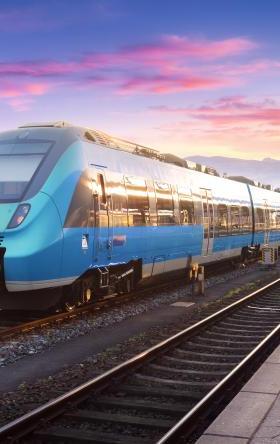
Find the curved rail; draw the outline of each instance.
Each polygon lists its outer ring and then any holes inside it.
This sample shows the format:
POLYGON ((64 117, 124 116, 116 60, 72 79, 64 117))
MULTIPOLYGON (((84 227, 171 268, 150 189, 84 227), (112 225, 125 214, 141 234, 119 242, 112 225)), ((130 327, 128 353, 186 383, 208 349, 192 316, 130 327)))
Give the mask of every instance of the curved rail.
MULTIPOLYGON (((60 439, 64 442, 80 442, 83 438, 95 442, 121 442, 126 444, 169 443, 178 443, 181 436, 190 434, 197 425, 199 420, 213 405, 213 401, 222 398, 226 390, 236 385, 236 380, 240 385, 240 375, 264 358, 264 353, 270 352, 280 336, 280 303, 279 299, 280 287, 280 278, 269 284, 190 327, 189 327, 99 376, 0 428, 0 441, 10 443, 34 430, 40 421, 46 421, 57 418, 45 426, 45 430, 35 431, 37 443, 41 439, 45 442, 60 439), (111 427, 112 434, 102 428, 103 423, 114 423, 111 427), (78 432, 70 425, 81 422, 85 424, 82 428, 78 427, 78 432), (171 364, 167 368, 163 361, 167 359, 171 364), (175 363, 186 364, 183 368, 177 367, 175 363), (200 366, 206 367, 207 371, 201 370, 200 366), (140 411, 138 416, 130 413, 140 411), (123 428, 123 433, 119 432, 121 424, 123 428), (177 354, 182 355, 185 359, 179 358, 177 354), (114 424, 118 426, 115 432, 114 424)), ((28 442, 32 442, 32 436, 28 436, 28 442)))

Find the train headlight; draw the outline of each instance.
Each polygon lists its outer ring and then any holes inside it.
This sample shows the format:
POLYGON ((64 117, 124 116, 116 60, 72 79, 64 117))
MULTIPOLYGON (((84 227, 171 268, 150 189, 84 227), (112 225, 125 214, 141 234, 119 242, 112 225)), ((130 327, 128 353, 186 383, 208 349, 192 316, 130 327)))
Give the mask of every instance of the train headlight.
POLYGON ((8 225, 7 228, 10 229, 18 227, 24 220, 26 217, 30 209, 30 204, 20 204, 17 208, 8 225))

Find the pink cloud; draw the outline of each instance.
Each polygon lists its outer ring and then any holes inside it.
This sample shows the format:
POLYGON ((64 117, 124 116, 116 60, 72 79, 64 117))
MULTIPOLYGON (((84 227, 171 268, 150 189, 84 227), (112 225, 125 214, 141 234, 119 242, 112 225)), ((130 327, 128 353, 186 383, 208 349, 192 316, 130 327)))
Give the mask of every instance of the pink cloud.
POLYGON ((201 66, 202 71, 206 70, 207 72, 218 73, 223 73, 223 75, 234 77, 238 77, 246 75, 258 74, 262 72, 267 72, 272 73, 274 72, 279 73, 280 65, 280 61, 271 59, 260 59, 256 60, 253 60, 249 62, 245 63, 234 64, 230 63, 220 64, 201 66))
POLYGON ((176 114, 183 115, 194 121, 203 121, 216 127, 223 126, 231 126, 242 125, 248 127, 261 124, 263 125, 280 126, 280 107, 273 99, 266 99, 260 102, 255 102, 249 101, 245 96, 232 96, 230 97, 225 97, 213 102, 196 108, 186 107, 171 108, 166 106, 150 107, 151 110, 161 113, 176 114))
POLYGON ((34 96, 40 96, 46 94, 52 87, 52 85, 44 83, 30 83, 12 84, 5 82, 0 87, 0 99, 7 103, 14 109, 18 111, 28 110, 34 100, 34 96))
POLYGON ((122 94, 152 93, 157 94, 161 94, 176 93, 182 91, 201 89, 215 89, 227 86, 231 83, 227 79, 206 77, 184 76, 139 76, 137 77, 130 78, 120 86, 119 91, 122 94))
POLYGON ((82 61, 82 66, 93 67, 108 67, 112 66, 116 67, 126 65, 135 65, 158 67, 166 68, 168 70, 182 65, 192 59, 209 60, 214 60, 222 58, 231 57, 248 52, 258 47, 257 43, 245 38, 236 38, 213 41, 205 39, 192 39, 174 35, 170 36, 164 36, 155 43, 133 45, 121 48, 116 51, 108 53, 98 53, 88 54, 82 61))
POLYGON ((51 89, 51 85, 49 84, 35 83, 17 84, 5 83, 7 84, 2 84, 0 87, 0 97, 19 97, 25 95, 42 95, 44 94, 51 89))
POLYGON ((249 51, 258 46, 256 43, 244 38, 235 38, 218 41, 202 40, 192 40, 185 37, 173 36, 166 36, 160 39, 158 43, 152 43, 144 45, 133 45, 121 48, 113 52, 99 52, 88 54, 76 60, 65 61, 45 60, 34 60, 14 62, 0 63, 0 75, 31 76, 31 77, 50 76, 57 76, 76 73, 81 73, 95 69, 123 69, 133 65, 141 66, 145 65, 149 65, 155 68, 164 67, 168 70, 180 65, 185 61, 191 58, 200 59, 216 59, 229 57, 249 51))
POLYGON ((258 44, 246 38, 234 38, 215 41, 210 41, 206 39, 200 39, 194 40, 188 38, 175 35, 168 35, 163 37, 158 44, 140 45, 129 47, 121 52, 130 56, 148 58, 171 57, 188 57, 202 59, 217 59, 242 54, 258 47, 258 44))
POLYGON ((15 85, 24 82, 34 86, 29 86, 29 93, 34 96, 47 93, 49 89, 41 79, 47 78, 47 85, 52 82, 53 87, 58 86, 72 89, 107 88, 120 95, 144 94, 170 94, 193 90, 215 89, 238 85, 243 82, 246 77, 264 70, 279 69, 280 65, 277 61, 253 61, 249 63, 232 62, 233 57, 247 53, 258 47, 257 43, 245 37, 239 37, 221 40, 193 39, 184 36, 168 35, 160 38, 156 41, 145 44, 125 46, 110 52, 99 52, 91 53, 69 60, 34 60, 0 63, 0 77, 4 82, 12 80, 15 85), (228 57, 231 61, 230 65, 226 63, 228 57), (223 60, 218 65, 217 60, 223 60))
POLYGON ((83 71, 83 67, 77 62, 61 62, 49 60, 49 61, 40 60, 36 61, 24 61, 12 63, 0 63, 0 75, 5 76, 14 76, 31 77, 54 76, 58 76, 68 74, 70 73, 83 71))
POLYGON ((33 83, 25 85, 25 89, 26 93, 38 96, 46 94, 51 88, 52 87, 48 84, 33 83))

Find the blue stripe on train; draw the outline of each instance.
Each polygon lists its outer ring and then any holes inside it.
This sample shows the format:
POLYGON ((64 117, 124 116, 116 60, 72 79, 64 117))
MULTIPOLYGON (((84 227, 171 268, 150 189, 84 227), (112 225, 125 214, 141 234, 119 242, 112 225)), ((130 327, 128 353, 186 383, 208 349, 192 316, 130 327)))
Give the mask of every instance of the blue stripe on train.
MULTIPOLYGON (((45 243, 44 247, 37 250, 34 240, 29 237, 21 238, 21 251, 28 251, 28 257, 18 256, 18 263, 13 269, 9 269, 7 279, 13 281, 26 280, 26 275, 32 281, 54 279, 81 275, 88 269, 101 264, 106 265, 120 263, 125 263, 132 259, 142 258, 144 264, 152 264, 155 258, 166 261, 188 257, 200 256, 202 251, 203 229, 202 225, 184 226, 111 227, 108 235, 108 228, 99 228, 99 239, 94 238, 97 231, 93 228, 63 228, 63 240, 59 238, 59 232, 55 242, 48 244, 49 231, 57 225, 53 224, 47 227, 41 227, 46 230, 45 243), (62 255, 58 254, 58 244, 63 242, 62 255), (86 235, 88 246, 83 248, 83 235, 86 235), (57 260, 64 265, 55 266, 57 260), (50 265, 42 267, 43 263, 50 265), (29 248, 24 247, 29 244, 29 248)), ((251 233, 228 236, 215 238, 213 244, 213 253, 221 252, 238 248, 249 245, 251 240, 251 233)), ((12 240, 7 237, 10 244, 6 256, 9 262, 9 252, 14 251, 19 253, 20 244, 15 245, 17 240, 15 235, 12 240)), ((280 230, 270 232, 270 242, 280 241, 280 230)), ((255 243, 264 243, 264 232, 258 232, 255 236, 255 243)), ((50 204, 45 206, 49 214, 52 206, 50 204)))

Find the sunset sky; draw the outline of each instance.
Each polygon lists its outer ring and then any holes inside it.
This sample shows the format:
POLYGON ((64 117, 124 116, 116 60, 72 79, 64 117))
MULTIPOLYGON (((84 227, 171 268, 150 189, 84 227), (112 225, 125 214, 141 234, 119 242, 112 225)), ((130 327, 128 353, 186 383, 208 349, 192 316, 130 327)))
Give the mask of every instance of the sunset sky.
POLYGON ((280 158, 280 0, 32 0, 0 0, 0 131, 10 129, 30 121, 64 120, 94 128, 168 152, 184 156, 199 154, 261 159, 265 157, 280 158))

